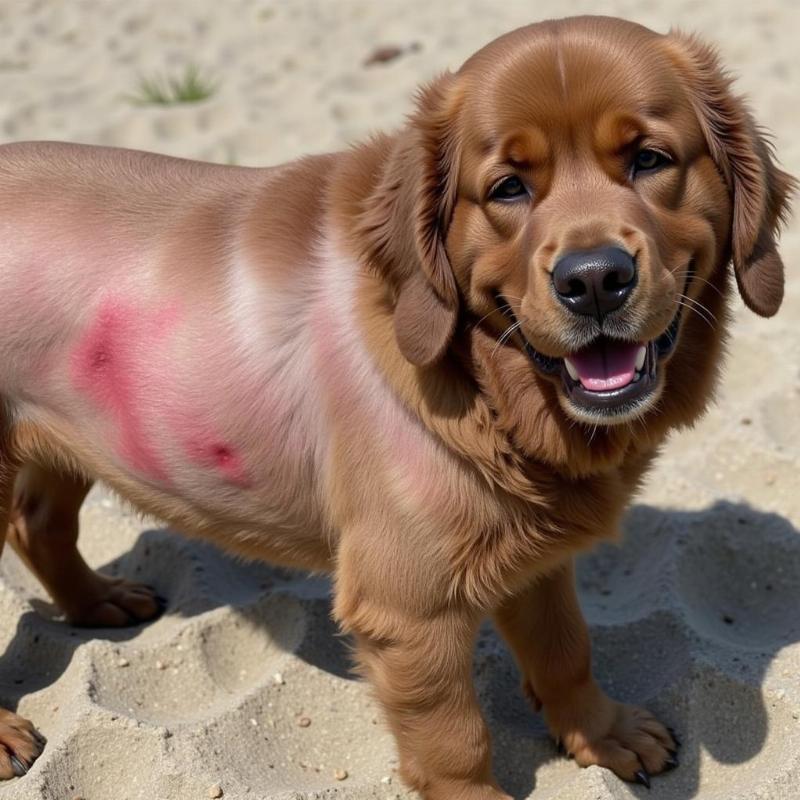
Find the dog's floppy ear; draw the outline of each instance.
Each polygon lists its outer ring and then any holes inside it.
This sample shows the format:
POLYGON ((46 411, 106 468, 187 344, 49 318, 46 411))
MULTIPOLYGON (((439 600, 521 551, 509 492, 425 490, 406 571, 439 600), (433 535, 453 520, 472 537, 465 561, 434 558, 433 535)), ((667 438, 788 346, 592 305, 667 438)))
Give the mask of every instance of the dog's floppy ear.
POLYGON ((748 307, 760 316, 771 317, 780 307, 784 290, 784 270, 775 239, 780 223, 785 222, 789 212, 789 199, 797 185, 795 180, 776 166, 770 143, 754 121, 742 99, 731 92, 732 80, 721 67, 716 51, 693 36, 672 30, 668 37, 677 63, 689 86, 691 100, 703 130, 710 154, 727 184, 733 203, 731 235, 731 253, 739 292, 748 307))
POLYGON ((399 349, 409 361, 419 366, 428 366, 439 360, 447 349, 454 331, 459 308, 458 289, 445 248, 445 235, 455 206, 460 148, 454 125, 459 104, 455 76, 448 72, 422 90, 417 99, 416 109, 399 135, 374 192, 367 199, 359 225, 368 260, 395 288, 394 326, 399 349))

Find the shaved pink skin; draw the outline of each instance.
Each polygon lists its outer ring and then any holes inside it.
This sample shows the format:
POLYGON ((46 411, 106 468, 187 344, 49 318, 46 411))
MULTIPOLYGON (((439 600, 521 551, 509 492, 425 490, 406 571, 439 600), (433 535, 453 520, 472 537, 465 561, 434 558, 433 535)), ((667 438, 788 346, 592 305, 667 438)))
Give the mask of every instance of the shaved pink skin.
POLYGON ((7 243, 0 252, 0 290, 7 311, 0 319, 0 390, 17 420, 39 426, 101 478, 130 496, 146 485, 147 508, 159 516, 182 502, 186 517, 203 511, 198 527, 226 525, 231 546, 279 563, 328 568, 334 534, 327 501, 332 465, 382 481, 380 491, 413 511, 452 506, 446 497, 453 488, 441 485, 439 460, 446 457, 422 429, 408 428, 411 417, 368 354, 354 307, 360 267, 337 241, 337 231, 320 215, 318 245, 299 259, 287 261, 286 250, 296 239, 277 228, 283 238, 274 253, 259 235, 292 170, 308 165, 255 170, 183 162, 149 154, 65 145, 19 145, 0 146, 0 234, 7 243), (348 441, 375 440, 371 463, 349 462, 348 441), (208 213, 193 220, 192 211, 216 205, 210 226, 208 213))
POLYGON ((72 352, 70 360, 72 380, 77 391, 91 400, 97 411, 108 414, 115 420, 119 438, 118 451, 124 463, 147 479, 169 483, 169 477, 162 459, 143 426, 141 399, 144 393, 156 387, 148 387, 139 354, 156 348, 175 320, 175 311, 170 307, 149 314, 140 311, 122 301, 113 298, 102 303, 94 319, 72 352))
MULTIPOLYGON (((98 410, 113 416, 119 431, 119 454, 126 465, 150 480, 172 483, 162 457, 142 421, 143 398, 146 394, 168 390, 149 371, 147 362, 158 357, 163 342, 175 328, 179 316, 173 303, 153 312, 134 308, 117 299, 109 299, 102 304, 94 320, 71 354, 71 373, 76 389, 90 398, 98 410)), ((182 448, 193 463, 206 469, 215 470, 228 483, 245 488, 250 484, 242 458, 233 444, 219 439, 217 434, 196 423, 188 428, 189 437, 182 448)))

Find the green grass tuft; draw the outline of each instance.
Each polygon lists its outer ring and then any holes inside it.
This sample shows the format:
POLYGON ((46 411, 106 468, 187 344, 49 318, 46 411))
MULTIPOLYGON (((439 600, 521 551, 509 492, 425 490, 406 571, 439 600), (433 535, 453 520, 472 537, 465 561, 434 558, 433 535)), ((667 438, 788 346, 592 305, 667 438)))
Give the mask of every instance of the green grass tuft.
POLYGON ((181 76, 157 76, 150 78, 141 77, 137 94, 127 96, 129 101, 136 105, 175 105, 202 101, 214 94, 218 87, 217 83, 204 77, 196 65, 188 64, 181 76))

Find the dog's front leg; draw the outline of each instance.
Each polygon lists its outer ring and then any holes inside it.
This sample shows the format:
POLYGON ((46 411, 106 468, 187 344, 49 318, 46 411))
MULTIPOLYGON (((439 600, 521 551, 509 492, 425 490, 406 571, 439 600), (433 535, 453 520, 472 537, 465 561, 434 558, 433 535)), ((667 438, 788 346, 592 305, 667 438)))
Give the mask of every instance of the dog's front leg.
POLYGON ((645 710, 613 701, 597 685, 591 673, 589 633, 579 606, 574 584, 574 566, 571 558, 568 563, 538 580, 518 595, 506 601, 495 613, 495 620, 501 632, 512 647, 523 674, 523 687, 537 709, 542 708, 551 732, 580 766, 599 765, 609 768, 624 779, 649 785, 649 776, 678 765, 675 756, 677 743, 666 727, 645 710))
POLYGON ((380 599, 342 585, 341 579, 338 583, 336 612, 342 627, 355 636, 357 662, 363 674, 369 679, 386 714, 399 749, 401 777, 427 800, 511 800, 495 783, 491 774, 489 734, 477 703, 471 675, 473 645, 480 615, 465 609, 450 608, 427 614, 408 611, 408 597, 392 596, 392 587, 382 586, 380 599))

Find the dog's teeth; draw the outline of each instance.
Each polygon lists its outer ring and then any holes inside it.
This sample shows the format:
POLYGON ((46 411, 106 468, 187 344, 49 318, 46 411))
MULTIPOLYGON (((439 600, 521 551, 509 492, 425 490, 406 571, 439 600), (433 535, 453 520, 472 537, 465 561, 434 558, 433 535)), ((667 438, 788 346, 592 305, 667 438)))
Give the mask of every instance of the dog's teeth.
POLYGON ((643 345, 638 349, 635 365, 636 370, 641 370, 644 366, 645 361, 646 357, 646 347, 647 346, 643 345))
POLYGON ((575 381, 579 381, 579 373, 569 359, 565 357, 564 361, 567 371, 571 378, 575 381))

